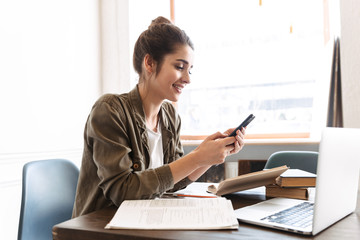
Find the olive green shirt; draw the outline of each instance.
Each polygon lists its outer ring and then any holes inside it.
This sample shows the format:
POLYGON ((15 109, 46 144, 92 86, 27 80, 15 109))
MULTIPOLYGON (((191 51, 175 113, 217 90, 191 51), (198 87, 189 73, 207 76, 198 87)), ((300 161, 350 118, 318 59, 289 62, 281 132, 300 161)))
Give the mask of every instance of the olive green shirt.
POLYGON ((151 199, 159 196, 169 190, 176 190, 184 187, 191 182, 187 177, 174 186, 173 176, 168 164, 183 156, 183 150, 180 140, 180 131, 181 121, 175 109, 171 103, 164 101, 160 110, 161 132, 163 145, 164 165, 155 169, 148 169, 150 161, 148 138, 146 130, 145 116, 141 99, 136 86, 131 92, 119 95, 107 94, 100 97, 94 105, 87 120, 84 132, 84 148, 73 213, 73 218, 111 205, 119 206, 124 200, 135 199, 151 199))

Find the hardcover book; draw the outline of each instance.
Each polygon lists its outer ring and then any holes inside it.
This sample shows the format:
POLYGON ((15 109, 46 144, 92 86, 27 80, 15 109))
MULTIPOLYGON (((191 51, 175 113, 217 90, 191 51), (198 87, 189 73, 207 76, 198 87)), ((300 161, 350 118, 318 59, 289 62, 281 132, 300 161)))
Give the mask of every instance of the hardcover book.
POLYGON ((309 199, 309 190, 310 189, 301 187, 297 188, 284 188, 274 184, 272 185, 267 185, 266 188, 266 196, 269 197, 281 197, 298 199, 307 200, 309 199))
POLYGON ((297 169, 288 169, 288 170, 281 174, 276 180, 276 184, 282 187, 315 187, 316 183, 316 174, 311 173, 303 170, 297 169))

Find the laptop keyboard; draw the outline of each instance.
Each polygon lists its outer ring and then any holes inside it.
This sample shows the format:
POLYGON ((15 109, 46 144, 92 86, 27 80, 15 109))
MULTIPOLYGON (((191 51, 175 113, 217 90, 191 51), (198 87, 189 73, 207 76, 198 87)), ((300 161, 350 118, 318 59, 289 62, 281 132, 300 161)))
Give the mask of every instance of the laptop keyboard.
POLYGON ((311 225, 312 224, 313 214, 313 203, 308 202, 304 202, 293 207, 283 210, 279 212, 266 217, 260 220, 263 220, 276 223, 284 224, 296 227, 307 227, 311 225))

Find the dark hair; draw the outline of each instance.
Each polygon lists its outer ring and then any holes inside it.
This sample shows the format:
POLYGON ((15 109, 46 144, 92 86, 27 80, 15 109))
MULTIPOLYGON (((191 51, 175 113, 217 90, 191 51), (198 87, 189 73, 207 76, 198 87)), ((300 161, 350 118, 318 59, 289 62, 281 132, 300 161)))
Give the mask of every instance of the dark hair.
POLYGON ((143 32, 139 37, 135 44, 133 58, 133 63, 135 71, 141 76, 142 72, 142 63, 144 58, 147 53, 158 63, 157 69, 157 73, 158 72, 162 64, 163 59, 165 55, 173 53, 178 45, 188 45, 194 50, 193 44, 190 39, 185 32, 173 24, 167 19, 160 16, 153 20, 148 29, 143 32))

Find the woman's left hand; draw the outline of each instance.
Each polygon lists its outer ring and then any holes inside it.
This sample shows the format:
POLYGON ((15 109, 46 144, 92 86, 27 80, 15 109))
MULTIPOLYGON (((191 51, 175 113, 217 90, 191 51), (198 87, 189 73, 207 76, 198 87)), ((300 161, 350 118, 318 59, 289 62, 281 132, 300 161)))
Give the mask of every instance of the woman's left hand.
MULTIPOLYGON (((229 156, 230 155, 237 153, 243 148, 245 143, 244 140, 245 132, 245 128, 242 128, 240 132, 240 130, 237 130, 235 137, 236 141, 234 143, 234 148, 229 152, 229 156)), ((225 134, 230 135, 231 132, 235 130, 235 128, 230 128, 232 129, 229 129, 224 132, 225 134)))

